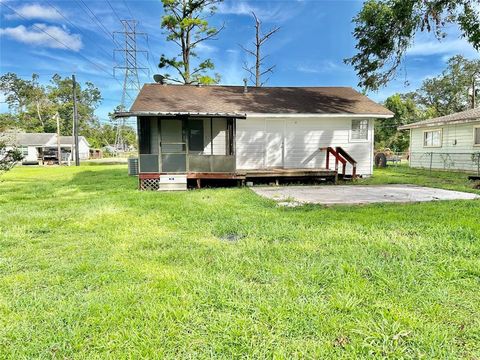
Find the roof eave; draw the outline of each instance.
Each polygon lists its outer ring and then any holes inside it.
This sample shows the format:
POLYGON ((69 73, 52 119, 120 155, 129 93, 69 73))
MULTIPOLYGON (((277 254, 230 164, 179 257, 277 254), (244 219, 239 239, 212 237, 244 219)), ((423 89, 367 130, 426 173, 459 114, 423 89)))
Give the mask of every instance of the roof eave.
POLYGON ((115 118, 121 118, 141 116, 157 116, 161 117, 182 116, 211 117, 232 117, 244 119, 247 117, 339 117, 372 118, 383 118, 381 119, 393 118, 394 114, 385 114, 363 113, 353 114, 355 113, 218 113, 196 112, 168 112, 146 111, 130 111, 126 112, 117 112, 112 116, 115 118))
POLYGON ((395 114, 385 114, 363 113, 247 113, 246 115, 250 117, 298 117, 317 117, 315 118, 322 117, 335 117, 358 118, 393 118, 395 114))
POLYGON ((242 118, 246 118, 246 114, 236 113, 218 113, 196 112, 170 112, 148 111, 130 111, 128 112, 117 112, 113 114, 113 118, 123 118, 130 117, 149 116, 166 117, 179 116, 204 117, 227 117, 242 118))
POLYGON ((429 127, 434 127, 444 125, 465 124, 467 123, 480 122, 480 118, 472 118, 468 119, 455 120, 445 121, 438 121, 426 123, 414 123, 401 126, 396 129, 400 130, 405 130, 418 128, 429 127))

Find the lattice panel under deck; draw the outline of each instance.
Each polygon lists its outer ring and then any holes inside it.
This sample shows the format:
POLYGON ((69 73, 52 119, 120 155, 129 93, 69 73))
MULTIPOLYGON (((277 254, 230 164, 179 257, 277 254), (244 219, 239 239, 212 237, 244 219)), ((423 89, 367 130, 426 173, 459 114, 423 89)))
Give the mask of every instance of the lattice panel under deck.
POLYGON ((140 190, 145 191, 158 191, 159 189, 159 181, 161 181, 157 178, 158 179, 140 179, 140 190))

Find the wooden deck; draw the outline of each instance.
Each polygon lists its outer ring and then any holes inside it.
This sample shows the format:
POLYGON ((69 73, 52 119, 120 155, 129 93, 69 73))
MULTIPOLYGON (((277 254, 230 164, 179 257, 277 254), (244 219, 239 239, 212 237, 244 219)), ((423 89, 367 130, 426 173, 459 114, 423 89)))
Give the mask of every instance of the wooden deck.
POLYGON ((245 176, 247 179, 264 178, 310 178, 335 177, 336 173, 334 170, 332 170, 321 168, 290 168, 286 169, 282 168, 274 168, 276 169, 258 170, 249 170, 245 171, 245 176))
POLYGON ((336 173, 334 170, 324 169, 323 168, 309 169, 304 168, 300 169, 287 169, 278 168, 274 169, 250 170, 240 170, 233 173, 207 172, 209 173, 195 172, 187 173, 187 179, 223 179, 242 180, 266 178, 301 178, 324 177, 335 177, 336 173))
MULTIPOLYGON (((302 180, 306 181, 310 180, 327 179, 336 182, 338 178, 337 171, 323 168, 304 168, 290 169, 276 168, 274 169, 250 170, 239 170, 235 172, 190 172, 186 173, 188 180, 195 180, 197 188, 201 188, 204 182, 213 181, 237 181, 237 185, 245 185, 246 181, 255 182, 265 182, 265 181, 278 183, 281 181, 298 180, 302 180)), ((142 184, 149 184, 153 182, 157 182, 161 175, 175 175, 172 173, 139 173, 139 187, 142 188, 142 184)))

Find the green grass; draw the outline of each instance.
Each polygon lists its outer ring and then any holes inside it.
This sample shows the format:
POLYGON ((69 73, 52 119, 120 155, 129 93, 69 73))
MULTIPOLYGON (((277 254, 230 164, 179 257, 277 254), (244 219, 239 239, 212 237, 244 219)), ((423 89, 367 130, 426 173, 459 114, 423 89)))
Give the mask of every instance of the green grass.
MULTIPOLYGON (((409 204, 384 204, 354 207, 305 206, 297 208, 281 208, 246 189, 211 189, 178 193, 137 192, 135 178, 128 178, 124 166, 94 166, 75 168, 17 168, 0 178, 0 359, 27 359, 252 358, 407 358, 478 359, 480 355, 480 201, 462 201, 409 204)), ((402 168, 378 171, 374 177, 359 183, 407 182, 473 191, 463 174, 431 174, 402 168)))

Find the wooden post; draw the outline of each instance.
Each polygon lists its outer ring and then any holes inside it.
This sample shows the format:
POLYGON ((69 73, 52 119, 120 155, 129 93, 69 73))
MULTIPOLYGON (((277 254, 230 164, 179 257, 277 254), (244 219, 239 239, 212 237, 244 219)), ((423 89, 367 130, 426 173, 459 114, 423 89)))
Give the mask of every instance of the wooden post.
POLYGON ((61 166, 62 158, 61 150, 60 137, 60 117, 58 113, 58 111, 55 115, 56 120, 57 132, 57 157, 59 166, 61 166))
POLYGON ((74 135, 73 133, 74 139, 75 161, 75 165, 78 166, 80 165, 79 153, 78 132, 79 123, 78 122, 77 104, 76 91, 76 82, 75 75, 72 75, 73 93, 73 106, 74 128, 74 135))

